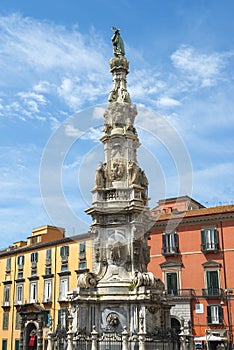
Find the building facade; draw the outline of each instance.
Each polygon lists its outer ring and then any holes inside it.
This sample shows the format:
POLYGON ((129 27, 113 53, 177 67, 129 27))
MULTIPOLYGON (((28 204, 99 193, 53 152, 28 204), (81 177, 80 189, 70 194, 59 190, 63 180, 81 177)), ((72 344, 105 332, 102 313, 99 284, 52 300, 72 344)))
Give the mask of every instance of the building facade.
POLYGON ((40 349, 45 348, 50 318, 52 318, 54 327, 53 331, 59 333, 59 328, 66 327, 68 310, 67 292, 77 287, 77 278, 79 274, 90 269, 92 264, 92 248, 90 242, 89 235, 85 234, 69 237, 65 237, 65 230, 52 226, 43 226, 33 230, 31 236, 25 241, 17 242, 6 249, 0 251, 0 300, 1 304, 0 313, 0 345, 3 350, 31 349, 35 348, 40 349))
POLYGON ((232 310, 234 310, 234 276, 233 271, 234 249, 233 239, 234 227, 234 205, 219 206, 210 208, 206 208, 189 197, 185 196, 178 198, 172 198, 159 202, 157 207, 151 211, 155 221, 151 231, 151 258, 149 269, 162 279, 168 294, 172 297, 173 306, 171 310, 172 322, 175 328, 184 328, 186 332, 191 331, 198 343, 204 341, 208 344, 210 348, 214 349, 221 343, 231 346, 233 341, 233 322, 232 310))

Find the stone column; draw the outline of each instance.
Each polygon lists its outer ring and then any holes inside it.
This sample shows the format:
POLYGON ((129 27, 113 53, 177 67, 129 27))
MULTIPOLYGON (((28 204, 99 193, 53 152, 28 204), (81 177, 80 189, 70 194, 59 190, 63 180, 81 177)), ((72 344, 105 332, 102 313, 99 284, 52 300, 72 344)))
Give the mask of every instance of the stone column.
POLYGON ((53 350, 54 345, 53 342, 53 335, 52 328, 53 320, 50 316, 50 326, 48 334, 48 342, 47 349, 45 350, 53 350))
POLYGON ((37 335, 37 350, 43 350, 43 327, 44 315, 42 314, 43 315, 39 315, 38 320, 39 330, 38 328, 37 335))
POLYGON ((73 317, 71 316, 71 312, 68 317, 69 325, 69 329, 67 333, 67 342, 68 340, 67 350, 74 350, 73 343, 73 338, 74 334, 72 328, 72 323, 73 317))
POLYGON ((180 349, 183 350, 187 350, 186 347, 186 336, 184 330, 184 319, 181 319, 181 331, 179 335, 180 337, 180 345, 181 343, 180 349))
POLYGON ((122 333, 122 350, 128 350, 128 340, 129 332, 128 334, 127 330, 125 325, 123 332, 122 333))
POLYGON ((96 330, 96 328, 94 324, 93 329, 91 333, 91 337, 92 341, 91 350, 97 350, 97 346, 98 334, 96 330))
POLYGON ((145 350, 145 334, 144 327, 145 329, 144 324, 144 316, 142 312, 140 312, 139 321, 140 329, 138 333, 139 350, 145 350))
POLYGON ((23 350, 24 346, 24 331, 25 319, 23 319, 23 318, 20 314, 20 339, 19 350, 23 350))

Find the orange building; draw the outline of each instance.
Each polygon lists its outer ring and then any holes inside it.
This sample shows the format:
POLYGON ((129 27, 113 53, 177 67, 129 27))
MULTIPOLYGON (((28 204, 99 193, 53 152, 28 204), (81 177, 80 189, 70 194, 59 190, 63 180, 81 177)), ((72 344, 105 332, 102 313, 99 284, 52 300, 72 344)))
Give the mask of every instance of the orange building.
POLYGON ((157 207, 152 210, 155 223, 151 230, 151 260, 148 269, 164 281, 167 292, 172 298, 173 306, 171 310, 172 320, 172 327, 179 329, 183 327, 187 335, 192 334, 198 344, 204 340, 211 349, 216 349, 220 344, 231 346, 233 342, 233 322, 232 309, 234 312, 234 269, 233 265, 234 259, 234 205, 230 205, 207 208, 187 196, 159 201, 157 207))

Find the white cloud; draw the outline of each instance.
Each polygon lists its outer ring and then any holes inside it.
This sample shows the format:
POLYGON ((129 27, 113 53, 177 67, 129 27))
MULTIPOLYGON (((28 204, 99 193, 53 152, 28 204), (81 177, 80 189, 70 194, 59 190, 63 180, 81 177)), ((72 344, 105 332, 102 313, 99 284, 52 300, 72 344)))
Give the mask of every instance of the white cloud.
POLYGON ((202 87, 208 87, 216 84, 218 78, 220 78, 220 74, 225 65, 225 61, 226 55, 221 53, 216 53, 206 54, 197 52, 194 47, 183 45, 171 55, 171 60, 175 67, 187 75, 187 78, 194 82, 200 82, 202 87))
POLYGON ((168 108, 175 107, 181 105, 180 101, 176 100, 176 99, 165 96, 160 97, 156 102, 156 105, 160 107, 167 107, 165 108, 170 107, 168 108))
POLYGON ((65 133, 67 136, 77 138, 79 137, 84 133, 81 131, 77 128, 76 128, 71 124, 66 123, 65 126, 65 133))

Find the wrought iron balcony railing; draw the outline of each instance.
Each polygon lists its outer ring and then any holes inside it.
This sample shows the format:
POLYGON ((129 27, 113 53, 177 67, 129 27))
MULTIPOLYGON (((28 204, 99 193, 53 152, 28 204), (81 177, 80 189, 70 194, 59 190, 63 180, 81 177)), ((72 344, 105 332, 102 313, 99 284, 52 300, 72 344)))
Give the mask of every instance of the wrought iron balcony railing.
POLYGON ((179 250, 178 251, 178 247, 174 246, 166 246, 162 247, 162 255, 166 255, 166 256, 178 254, 179 250))
POLYGON ((208 297, 218 297, 223 295, 223 290, 221 288, 217 288, 212 287, 205 289, 202 289, 202 295, 208 297))
POLYGON ((167 291, 167 295, 172 296, 170 297, 183 298, 191 298, 196 295, 195 294, 195 293, 193 289, 170 289, 168 290, 167 291))
POLYGON ((208 243, 209 242, 201 244, 201 250, 204 252, 217 252, 219 249, 219 243, 215 242, 217 243, 213 242, 210 242, 208 243))

